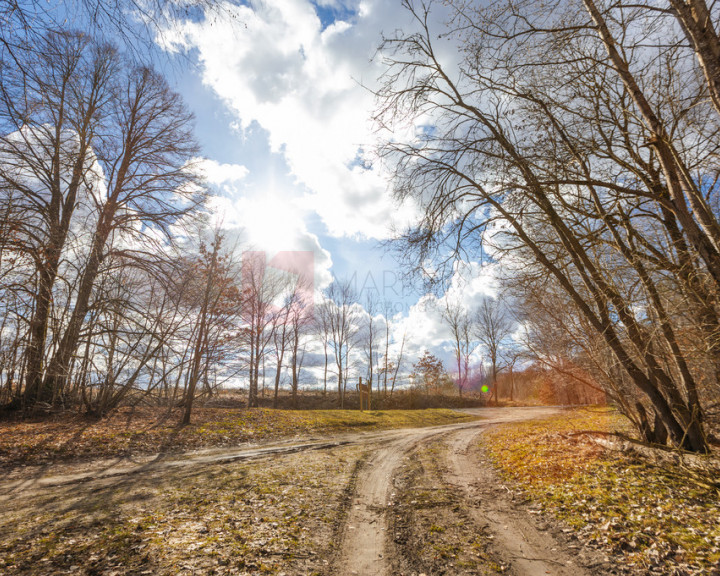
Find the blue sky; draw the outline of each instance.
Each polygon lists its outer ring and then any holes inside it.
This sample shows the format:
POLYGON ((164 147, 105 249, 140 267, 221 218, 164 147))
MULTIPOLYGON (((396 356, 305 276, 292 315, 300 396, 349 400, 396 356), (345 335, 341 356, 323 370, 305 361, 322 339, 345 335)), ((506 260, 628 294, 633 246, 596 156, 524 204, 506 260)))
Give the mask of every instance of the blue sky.
MULTIPOLYGON (((213 210, 224 227, 238 231, 243 241, 271 255, 278 251, 311 250, 315 253, 316 287, 322 287, 334 277, 353 280, 362 302, 372 289, 397 312, 394 327, 396 343, 407 333, 407 350, 411 356, 429 347, 448 362, 450 346, 437 310, 444 302, 404 285, 396 257, 378 245, 392 236, 392 226, 402 227, 417 217, 413 205, 398 206, 391 198, 388 173, 373 153, 382 138, 407 136, 426 129, 428 125, 406 126, 406 134, 380 134, 371 119, 375 104, 372 91, 384 69, 377 51, 383 33, 411 27, 411 18, 399 3, 380 0, 253 0, 241 3, 221 5, 220 16, 177 22, 162 35, 157 45, 179 63, 175 84, 197 117, 197 134, 207 158, 207 176, 217 195, 213 210)), ((471 305, 477 298, 492 293, 491 275, 475 266, 458 275, 446 297, 471 305)), ((446 60, 458 57, 451 43, 440 43, 446 60)), ((433 9, 439 32, 443 22, 442 3, 433 9)))
MULTIPOLYGON (((418 217, 417 207, 410 203, 399 205, 392 199, 389 168, 375 156, 378 146, 387 139, 412 139, 433 129, 431 117, 396 125, 393 133, 381 132, 372 120, 376 105, 373 94, 385 69, 382 54, 377 53, 384 33, 411 32, 414 21, 398 0, 212 0, 213 11, 205 16, 198 10, 169 12, 153 21, 162 27, 144 26, 138 17, 136 32, 121 36, 111 22, 116 4, 106 3, 109 13, 95 19, 73 0, 53 0, 47 3, 26 3, 38 24, 83 29, 105 41, 114 33, 118 46, 140 62, 151 61, 164 72, 196 117, 195 133, 201 145, 201 164, 213 195, 207 207, 212 224, 224 227, 229 245, 237 241, 241 250, 265 250, 269 262, 280 252, 313 251, 316 289, 321 290, 335 278, 352 282, 362 307, 370 294, 382 301, 376 313, 377 326, 385 327, 381 312, 392 317, 390 356, 395 357, 404 341, 404 372, 409 373, 413 363, 427 348, 442 358, 449 369, 453 365, 451 336, 440 315, 448 301, 473 309, 481 299, 494 294, 493 268, 469 262, 457 268, 444 295, 424 294, 419 285, 408 287, 395 254, 380 246, 418 217)), ((447 38, 436 46, 436 56, 451 68, 460 51, 447 38)), ((431 13, 438 33, 444 31, 444 3, 435 2, 431 13)), ((135 5, 121 3, 119 10, 135 5)))
MULTIPOLYGON (((271 151, 267 131, 255 121, 243 132, 233 127, 237 120, 213 90, 204 84, 197 68, 185 68, 176 84, 197 118, 196 134, 201 143, 204 155, 222 164, 235 164, 240 163, 249 170, 244 182, 245 188, 262 188, 269 179, 300 195, 309 192, 303 185, 296 182, 286 161, 284 153, 271 151)), ((392 251, 382 246, 377 238, 368 238, 359 233, 351 237, 331 235, 322 218, 316 213, 310 213, 305 220, 308 230, 317 236, 321 246, 331 254, 332 261, 331 272, 336 278, 352 280, 359 294, 374 289, 384 298, 391 299, 400 308, 407 309, 422 295, 419 287, 412 288, 403 285, 403 279, 399 264, 392 251)), ((334 12, 324 9, 322 19, 330 18, 334 12)), ((286 250, 292 250, 294 246, 288 245, 286 250)), ((326 25, 333 20, 324 20, 326 25)))
MULTIPOLYGON (((311 245, 318 251, 316 261, 334 276, 342 278, 377 276, 376 283, 387 286, 390 273, 397 275, 397 263, 392 254, 377 247, 380 241, 388 238, 397 209, 388 192, 387 179, 377 168, 372 152, 378 140, 370 119, 373 107, 372 95, 360 82, 372 86, 381 72, 380 61, 370 62, 381 38, 381 28, 407 19, 401 8, 380 2, 279 0, 224 7, 232 16, 182 22, 165 35, 167 53, 181 55, 177 87, 197 117, 196 132, 206 156, 217 170, 242 175, 234 181, 210 176, 218 194, 233 201, 221 205, 222 216, 246 230, 247 238, 255 247, 271 251, 305 249, 311 245), (274 212, 290 204, 295 210, 295 229, 289 234, 287 215, 274 212), (272 235, 278 236, 271 246, 262 244, 272 235), (251 215, 248 203, 238 200, 253 198, 251 215), (228 166, 245 168, 231 171, 228 166)), ((409 291, 392 290, 388 292, 402 292, 403 304, 411 304, 409 291)))

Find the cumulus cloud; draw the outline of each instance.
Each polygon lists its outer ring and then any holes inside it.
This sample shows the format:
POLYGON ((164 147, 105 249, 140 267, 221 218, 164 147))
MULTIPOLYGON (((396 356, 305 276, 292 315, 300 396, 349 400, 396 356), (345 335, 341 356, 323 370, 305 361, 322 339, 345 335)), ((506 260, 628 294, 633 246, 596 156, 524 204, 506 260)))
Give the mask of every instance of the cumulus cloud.
MULTIPOLYGON (((203 83, 217 95, 235 117, 234 127, 247 134, 259 125, 266 133, 270 152, 281 155, 295 180, 295 187, 281 186, 258 190, 248 185, 248 173, 244 166, 206 162, 208 179, 219 194, 212 202, 212 213, 226 226, 242 231, 247 242, 265 250, 308 249, 316 253, 316 288, 329 285, 332 260, 313 232, 318 215, 330 236, 388 238, 393 224, 402 227, 416 217, 414 206, 396 207, 388 194, 388 176, 373 154, 379 137, 370 121, 375 103, 371 89, 382 72, 382 58, 374 58, 383 30, 409 29, 409 16, 398 3, 379 0, 250 0, 244 5, 225 4, 220 12, 227 17, 181 23, 163 36, 166 49, 187 52, 198 59, 203 83)), ((428 294, 406 310, 406 299, 397 297, 404 311, 394 316, 390 356, 396 357, 405 334, 405 371, 427 348, 441 357, 450 368, 452 356, 449 333, 440 316, 446 300, 458 301, 468 309, 475 309, 482 299, 496 294, 491 270, 475 264, 458 265, 447 293, 439 298, 428 294)), ((426 118, 427 127, 410 122, 398 128, 394 138, 412 138, 432 124, 432 118, 426 118)), ((459 51, 447 40, 439 45, 441 59, 450 63, 459 51)), ((436 20, 443 20, 441 3, 434 7, 436 20)))
POLYGON ((394 27, 407 17, 397 3, 374 1, 344 3, 325 1, 323 10, 336 10, 336 17, 331 23, 323 22, 317 7, 307 0, 251 0, 248 5, 225 5, 222 12, 227 16, 198 22, 188 21, 162 37, 167 49, 194 51, 201 65, 203 82, 213 90, 237 116, 240 126, 246 129, 255 121, 268 132, 271 149, 283 154, 294 177, 308 190, 303 203, 321 217, 331 236, 358 235, 375 238, 387 237, 393 220, 411 218, 411 207, 399 212, 395 210, 387 192, 387 178, 371 155, 376 139, 369 119, 374 105, 372 93, 360 84, 373 84, 381 72, 381 63, 372 60, 383 27, 394 27))
MULTIPOLYGON (((408 369, 422 354, 425 349, 442 359, 447 369, 452 369, 454 360, 453 355, 452 335, 449 328, 442 318, 442 312, 448 304, 459 305, 470 313, 477 309, 483 300, 497 297, 497 288, 496 267, 492 265, 482 265, 475 263, 457 263, 447 291, 439 296, 427 293, 414 305, 410 307, 407 316, 397 315, 392 323, 393 339, 393 350, 395 354, 405 334, 405 352, 408 369)), ((481 360, 478 352, 476 360, 481 360)))
POLYGON ((231 164, 219 163, 211 159, 203 159, 200 163, 199 169, 209 184, 220 185, 230 182, 235 183, 244 179, 247 175, 249 171, 245 166, 237 164, 231 164))

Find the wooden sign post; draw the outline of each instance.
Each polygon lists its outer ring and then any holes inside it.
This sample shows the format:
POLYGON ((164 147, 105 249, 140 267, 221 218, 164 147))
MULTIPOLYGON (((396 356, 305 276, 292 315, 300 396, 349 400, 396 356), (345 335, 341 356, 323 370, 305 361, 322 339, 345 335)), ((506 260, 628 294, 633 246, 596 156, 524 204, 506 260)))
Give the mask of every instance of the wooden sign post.
POLYGON ((363 411, 363 400, 364 400, 368 410, 370 410, 370 395, 369 384, 363 384, 361 376, 359 379, 359 388, 358 386, 360 401, 360 411, 363 411))

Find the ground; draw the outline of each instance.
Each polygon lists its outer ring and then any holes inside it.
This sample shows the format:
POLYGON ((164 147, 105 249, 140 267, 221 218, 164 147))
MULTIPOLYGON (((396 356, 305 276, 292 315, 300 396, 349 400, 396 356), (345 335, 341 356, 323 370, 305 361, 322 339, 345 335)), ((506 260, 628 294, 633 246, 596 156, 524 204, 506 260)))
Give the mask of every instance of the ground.
POLYGON ((179 453, 196 449, 233 446, 311 435, 327 436, 358 430, 374 430, 435 425, 472 420, 472 415, 448 409, 414 410, 277 410, 262 408, 249 410, 240 408, 198 407, 194 410, 191 425, 179 426, 183 410, 149 407, 125 407, 102 419, 94 419, 68 412, 31 419, 23 419, 18 415, 0 420, 0 465, 11 466, 22 464, 55 463, 61 460, 69 460, 126 457, 160 453, 179 453))
MULTIPOLYGON (((174 574, 396 575, 467 574, 563 575, 650 574, 713 574, 717 567, 717 505, 710 486, 681 494, 677 477, 672 492, 661 492, 655 501, 643 493, 605 492, 599 484, 609 480, 600 473, 615 456, 567 433, 585 424, 582 413, 546 408, 477 409, 453 423, 420 428, 364 429, 315 432, 292 438, 178 454, 15 466, 0 480, 0 573, 9 575, 81 574, 85 575, 174 574), (662 535, 647 532, 637 523, 646 508, 671 495, 688 519, 693 517, 694 540, 672 531, 675 544, 668 555, 662 535), (663 557, 653 565, 636 556, 642 542, 657 541, 642 547, 663 557), (566 452, 553 438, 556 433, 583 441, 578 446, 564 438, 566 452), (587 495, 592 478, 592 498, 604 497, 602 516, 587 495), (621 543, 631 543, 629 530, 636 530, 636 550, 621 543)), ((604 412, 592 421, 593 426, 612 426, 615 417, 604 412)), ((630 479, 621 462, 613 460, 620 478, 630 479)), ((644 473, 635 464, 633 482, 644 473)), ((655 518, 673 507, 667 502, 655 518)), ((668 526, 655 521, 653 531, 668 526)), ((416 426, 423 414, 414 414, 416 426)))

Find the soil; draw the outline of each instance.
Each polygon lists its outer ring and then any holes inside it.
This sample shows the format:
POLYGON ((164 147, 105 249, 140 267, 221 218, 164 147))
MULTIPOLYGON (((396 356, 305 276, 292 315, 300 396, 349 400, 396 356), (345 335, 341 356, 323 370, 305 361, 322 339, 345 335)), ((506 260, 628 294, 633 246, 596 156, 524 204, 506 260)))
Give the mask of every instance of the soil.
POLYGON ((486 429, 501 422, 539 418, 555 414, 556 410, 543 408, 494 409, 486 408, 474 412, 483 414, 485 421, 396 433, 375 450, 358 475, 352 506, 347 516, 344 535, 334 574, 338 575, 441 574, 510 574, 518 576, 587 576, 612 573, 594 551, 588 550, 579 555, 579 545, 562 536, 559 527, 551 531, 549 524, 540 522, 520 504, 514 502, 489 465, 481 460, 481 453, 473 440, 486 429), (414 477, 412 482, 394 483, 398 476, 408 475, 407 460, 422 460, 422 452, 434 451, 433 466, 422 466, 421 478, 414 477), (431 509, 432 524, 424 531, 420 515, 412 519, 414 509, 431 509), (435 543, 426 534, 442 534, 443 545, 435 543), (417 494, 433 493, 425 502, 418 504, 417 494), (468 552, 476 557, 468 560, 468 552), (426 485, 419 487, 418 480, 426 485))
POLYGON ((612 573, 611 567, 514 496, 499 480, 479 449, 477 436, 498 423, 540 418, 558 413, 554 408, 484 408, 467 410, 484 418, 473 422, 425 428, 339 435, 332 438, 307 438, 240 449, 220 449, 163 457, 19 468, 0 479, 0 505, 5 512, 0 522, 0 573, 7 574, 322 574, 328 576, 410 574, 491 574, 581 576, 612 573), (138 553, 130 558, 124 551, 129 541, 138 553))

